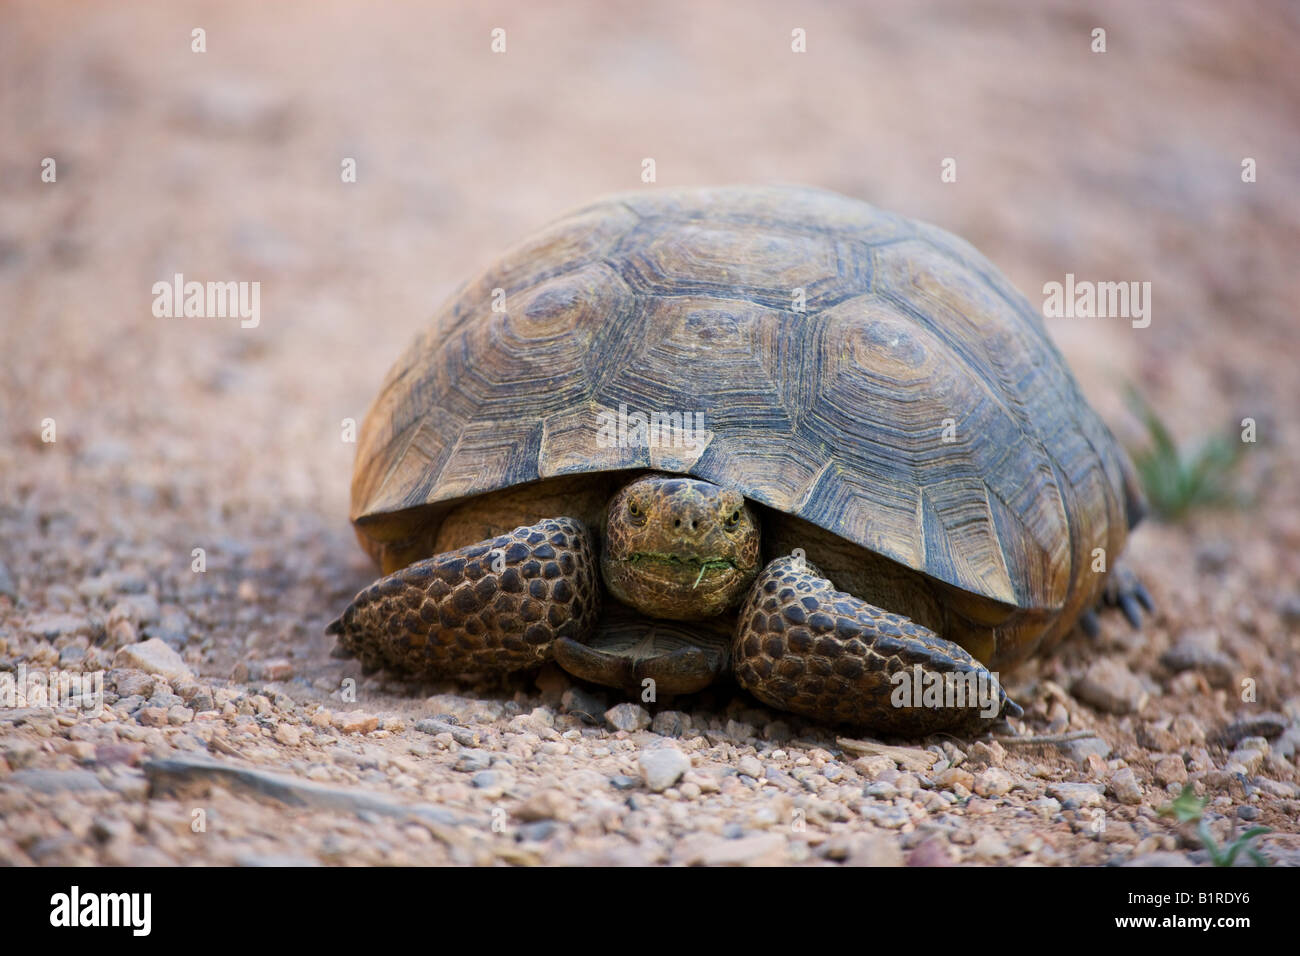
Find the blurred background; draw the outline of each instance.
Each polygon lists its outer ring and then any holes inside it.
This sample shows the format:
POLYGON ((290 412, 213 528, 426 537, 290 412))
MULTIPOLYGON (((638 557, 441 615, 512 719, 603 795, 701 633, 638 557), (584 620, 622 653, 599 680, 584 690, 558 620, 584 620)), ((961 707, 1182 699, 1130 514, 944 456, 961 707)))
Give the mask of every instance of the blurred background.
POLYGON ((788 3, 313 3, 5 3, 0 12, 0 547, 23 612, 96 612, 85 580, 132 574, 170 606, 185 651, 220 668, 276 645, 311 668, 327 647, 319 628, 371 573, 346 524, 353 446, 340 440, 340 420, 361 417, 387 369, 445 296, 498 253, 556 216, 605 192, 698 184, 796 182, 828 188, 946 228, 975 243, 1037 305, 1044 282, 1077 278, 1152 282, 1152 325, 1140 330, 1121 319, 1051 319, 1047 323, 1096 407, 1130 445, 1147 433, 1123 402, 1123 383, 1136 382, 1180 443, 1236 434, 1244 415, 1258 419, 1261 437, 1238 469, 1252 504, 1149 528, 1133 545, 1165 610, 1154 637, 1156 651, 1182 628, 1222 614, 1226 631, 1245 630, 1237 659, 1294 688, 1295 630, 1285 628, 1300 569, 1296 350, 1300 205, 1300 7, 1285 2, 788 3), (237 320, 154 318, 152 284, 179 272, 194 280, 261 281, 261 325, 243 330, 237 320), (194 546, 208 548, 209 575, 188 573, 194 546), (941 161, 956 159, 957 182, 940 182, 941 161), (56 159, 57 182, 41 181, 43 158, 56 159), (640 181, 644 158, 655 159, 657 182, 640 181), (1258 182, 1242 182, 1243 159, 1255 159, 1258 182), (356 183, 340 180, 344 159, 356 159, 356 183), (57 442, 41 442, 44 419, 56 420, 57 442), (1106 53, 1093 52, 1093 29, 1105 29, 1106 53), (505 30, 505 53, 492 52, 493 29, 505 30), (805 30, 806 53, 792 51, 793 30, 805 30), (207 52, 192 52, 193 30, 202 29, 207 52))

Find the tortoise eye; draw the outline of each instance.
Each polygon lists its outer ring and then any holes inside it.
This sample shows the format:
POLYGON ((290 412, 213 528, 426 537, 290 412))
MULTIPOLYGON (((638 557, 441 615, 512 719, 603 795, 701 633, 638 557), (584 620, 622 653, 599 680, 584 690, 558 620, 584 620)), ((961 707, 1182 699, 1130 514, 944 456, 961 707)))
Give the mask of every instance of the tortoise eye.
POLYGON ((637 501, 635 500, 630 500, 628 506, 628 510, 631 515, 635 517, 640 515, 641 510, 637 501))
POLYGON ((729 527, 733 527, 739 522, 740 514, 739 509, 736 509, 726 520, 726 525, 729 527))

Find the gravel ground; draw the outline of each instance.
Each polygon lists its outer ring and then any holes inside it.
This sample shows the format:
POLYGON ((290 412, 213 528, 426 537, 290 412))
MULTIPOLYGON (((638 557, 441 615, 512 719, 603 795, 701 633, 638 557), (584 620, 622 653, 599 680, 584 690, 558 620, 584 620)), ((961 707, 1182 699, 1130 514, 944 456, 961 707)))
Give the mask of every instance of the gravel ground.
POLYGON ((1295 256, 1300 218, 1300 79, 1290 65, 1300 21, 1271 4, 1180 4, 1142 20, 1130 4, 1036 4, 1031 15, 999 3, 842 9, 829 3, 792 16, 780 5, 565 5, 543 12, 236 2, 220 6, 9 4, 0 15, 0 316, 0 672, 103 674, 102 712, 0 705, 0 861, 22 864, 1206 864, 1193 830, 1156 812, 1188 783, 1202 796, 1217 840, 1255 824, 1272 829, 1256 845, 1274 864, 1300 864, 1300 499, 1295 256), (556 668, 488 686, 402 683, 331 658, 323 627, 374 574, 345 522, 353 446, 340 439, 342 419, 360 417, 386 369, 445 294, 495 253, 550 218, 601 193, 638 187, 643 157, 656 158, 659 185, 786 180, 826 186, 944 226, 973 241, 1027 293, 1065 275, 1153 282, 1153 322, 1053 319, 1049 325, 1092 401, 1128 443, 1140 434, 1119 399, 1121 382, 1136 381, 1182 440, 1259 422, 1237 477, 1246 505, 1140 528, 1129 552, 1160 606, 1140 636, 1109 615, 1101 633, 1005 676, 1027 715, 999 733, 1071 738, 1047 745, 995 738, 873 742, 769 710, 727 688, 651 708, 574 683, 556 668), (262 321, 154 318, 151 285, 179 272, 195 279, 262 281, 262 321), (1109 53, 1087 52, 1095 25, 1107 28, 1109 53), (958 183, 938 181, 944 156, 959 158, 958 183), (808 53, 789 52, 792 28, 807 29, 808 53), (1240 181, 1245 156, 1258 160, 1258 183, 1240 181), (508 31, 504 56, 488 48, 495 26, 508 31), (357 159, 357 183, 339 181, 345 157, 357 159), (39 180, 45 156, 57 160, 57 182, 39 180), (191 52, 193 28, 206 29, 207 53, 191 52))

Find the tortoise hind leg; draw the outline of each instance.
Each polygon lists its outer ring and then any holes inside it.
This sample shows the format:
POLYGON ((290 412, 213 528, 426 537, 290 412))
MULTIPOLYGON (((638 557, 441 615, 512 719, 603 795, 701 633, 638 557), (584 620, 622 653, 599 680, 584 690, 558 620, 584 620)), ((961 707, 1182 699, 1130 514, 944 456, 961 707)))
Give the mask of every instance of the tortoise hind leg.
POLYGON ((733 647, 734 671, 739 682, 758 698, 775 707, 813 717, 907 735, 971 729, 1002 716, 1020 716, 1022 710, 1007 697, 995 676, 962 648, 905 617, 888 612, 835 588, 816 568, 800 559, 785 556, 772 561, 758 576, 740 612, 733 647))
POLYGON ((592 539, 583 522, 561 516, 417 562, 384 577, 360 593, 326 632, 337 635, 339 654, 358 657, 366 668, 384 667, 417 675, 448 676, 464 673, 502 673, 536 667, 549 658, 554 641, 567 637, 581 639, 591 632, 599 612, 600 589, 592 539))

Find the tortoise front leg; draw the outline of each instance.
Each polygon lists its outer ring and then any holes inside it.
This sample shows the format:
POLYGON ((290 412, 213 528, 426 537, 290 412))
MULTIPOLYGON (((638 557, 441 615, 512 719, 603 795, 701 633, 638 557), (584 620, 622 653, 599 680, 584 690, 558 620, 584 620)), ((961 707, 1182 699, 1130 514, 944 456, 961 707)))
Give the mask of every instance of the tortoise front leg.
POLYGON ((910 736, 973 729, 1002 715, 1019 716, 1022 710, 1007 697, 996 678, 965 650, 904 616, 890 613, 835 588, 812 564, 789 556, 773 560, 759 575, 740 611, 733 646, 733 663, 737 680, 759 699, 775 707, 812 717, 910 736))
POLYGON ((591 534, 580 520, 560 516, 415 563, 380 579, 358 595, 326 632, 337 635, 340 654, 359 657, 366 668, 382 667, 419 675, 448 676, 465 673, 500 673, 533 668, 550 658, 553 641, 566 636, 581 641, 591 633, 599 612, 600 587, 591 534))

